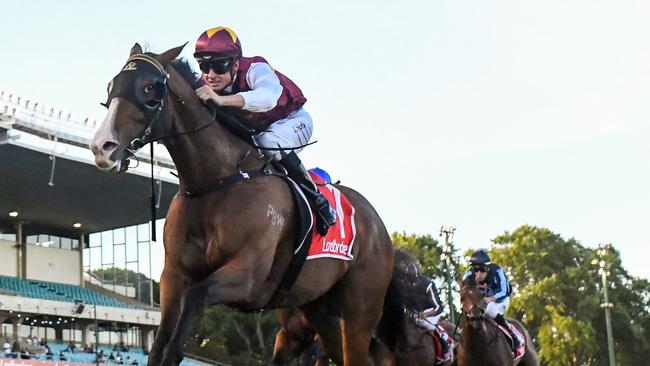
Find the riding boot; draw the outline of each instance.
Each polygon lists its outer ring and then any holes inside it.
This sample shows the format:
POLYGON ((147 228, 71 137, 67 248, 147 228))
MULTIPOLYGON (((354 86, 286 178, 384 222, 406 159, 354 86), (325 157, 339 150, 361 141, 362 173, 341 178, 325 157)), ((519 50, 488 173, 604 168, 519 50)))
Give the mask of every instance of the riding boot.
POLYGON ((519 339, 512 329, 511 325, 507 322, 502 314, 496 314, 498 315, 494 318, 497 323, 498 324, 506 328, 509 332, 513 341, 513 347, 515 351, 521 346, 519 339))
POLYGON ((327 200, 318 189, 306 169, 305 169, 296 153, 292 152, 284 156, 280 161, 287 171, 290 178, 294 180, 305 194, 315 206, 317 215, 317 230, 322 236, 326 235, 329 228, 335 224, 336 220, 336 214, 327 200))

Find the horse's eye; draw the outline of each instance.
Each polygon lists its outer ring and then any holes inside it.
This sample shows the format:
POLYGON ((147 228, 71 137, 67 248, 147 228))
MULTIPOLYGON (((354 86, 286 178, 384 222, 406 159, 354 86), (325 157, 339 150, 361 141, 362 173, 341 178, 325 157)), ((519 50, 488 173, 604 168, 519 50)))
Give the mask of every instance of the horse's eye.
POLYGON ((149 94, 153 92, 154 88, 154 85, 152 84, 148 84, 144 87, 143 91, 145 94, 149 94))

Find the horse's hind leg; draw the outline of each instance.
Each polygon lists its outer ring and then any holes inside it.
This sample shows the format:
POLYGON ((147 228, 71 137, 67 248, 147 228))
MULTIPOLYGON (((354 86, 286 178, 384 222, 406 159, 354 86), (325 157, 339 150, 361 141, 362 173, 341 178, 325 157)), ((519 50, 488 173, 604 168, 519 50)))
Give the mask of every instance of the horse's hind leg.
MULTIPOLYGON (((393 261, 392 248, 389 244, 386 249, 389 253, 367 253, 371 256, 365 258, 367 262, 371 257, 374 263, 357 263, 350 269, 341 283, 342 295, 341 312, 342 322, 342 340, 344 360, 344 366, 363 365, 368 357, 371 337, 378 324, 380 319, 389 282, 393 272, 393 261), (366 270, 370 267, 378 268, 375 273, 370 273, 366 270), (382 259, 386 261, 382 266, 382 259)), ((360 262, 364 260, 359 258, 360 262)))

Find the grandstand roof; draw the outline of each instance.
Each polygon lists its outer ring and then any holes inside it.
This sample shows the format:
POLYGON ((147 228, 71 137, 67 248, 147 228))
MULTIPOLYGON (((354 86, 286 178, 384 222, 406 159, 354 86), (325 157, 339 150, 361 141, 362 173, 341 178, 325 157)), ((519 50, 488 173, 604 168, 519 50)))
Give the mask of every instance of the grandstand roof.
MULTIPOLYGON (((89 127, 81 133, 66 129, 71 122, 59 120, 54 128, 46 124, 54 122, 40 118, 38 113, 16 105, 9 114, 0 113, 0 187, 0 231, 13 232, 16 219, 26 223, 23 228, 25 234, 48 234, 74 238, 86 234, 144 223, 150 219, 150 178, 146 175, 151 166, 144 163, 132 172, 116 175, 103 173, 94 166, 92 154, 87 148, 90 136, 87 131, 95 128, 89 127), (13 211, 19 212, 14 219, 8 215, 13 211), (82 223, 81 228, 74 228, 73 223, 82 223)), ((178 189, 177 181, 169 174, 170 160, 157 160, 155 165, 159 205, 156 218, 165 218, 171 199, 178 189)))

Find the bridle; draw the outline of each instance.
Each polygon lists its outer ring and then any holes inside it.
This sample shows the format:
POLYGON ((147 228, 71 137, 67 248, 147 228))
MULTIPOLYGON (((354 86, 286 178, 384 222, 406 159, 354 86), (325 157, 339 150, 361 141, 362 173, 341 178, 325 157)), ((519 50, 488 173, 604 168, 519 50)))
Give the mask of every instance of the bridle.
MULTIPOLYGON (((125 149, 128 155, 125 160, 135 156, 137 151, 147 144, 173 137, 195 133, 207 127, 216 121, 216 113, 214 110, 209 120, 191 130, 174 133, 165 132, 160 136, 154 136, 154 128, 161 118, 162 113, 166 106, 166 101, 168 96, 174 92, 170 90, 168 83, 170 76, 167 67, 150 55, 141 53, 132 55, 128 58, 125 65, 120 73, 137 70, 138 64, 144 63, 152 67, 157 73, 160 79, 156 81, 154 98, 150 100, 135 104, 142 108, 148 124, 142 135, 133 139, 125 149)), ((175 95, 180 104, 186 103, 181 96, 175 95)), ((103 106, 108 106, 113 98, 110 98, 103 106)))
POLYGON ((157 88, 155 96, 151 101, 142 103, 145 110, 153 112, 153 116, 150 120, 149 123, 142 136, 134 139, 130 144, 127 150, 131 155, 148 143, 162 139, 163 137, 155 139, 151 137, 153 124, 157 121, 164 106, 166 98, 169 93, 167 82, 170 76, 165 66, 154 58, 146 54, 135 54, 130 56, 127 60, 126 68, 131 62, 136 63, 139 61, 148 63, 154 67, 159 73, 162 79, 163 80, 156 83, 156 88, 157 88))

